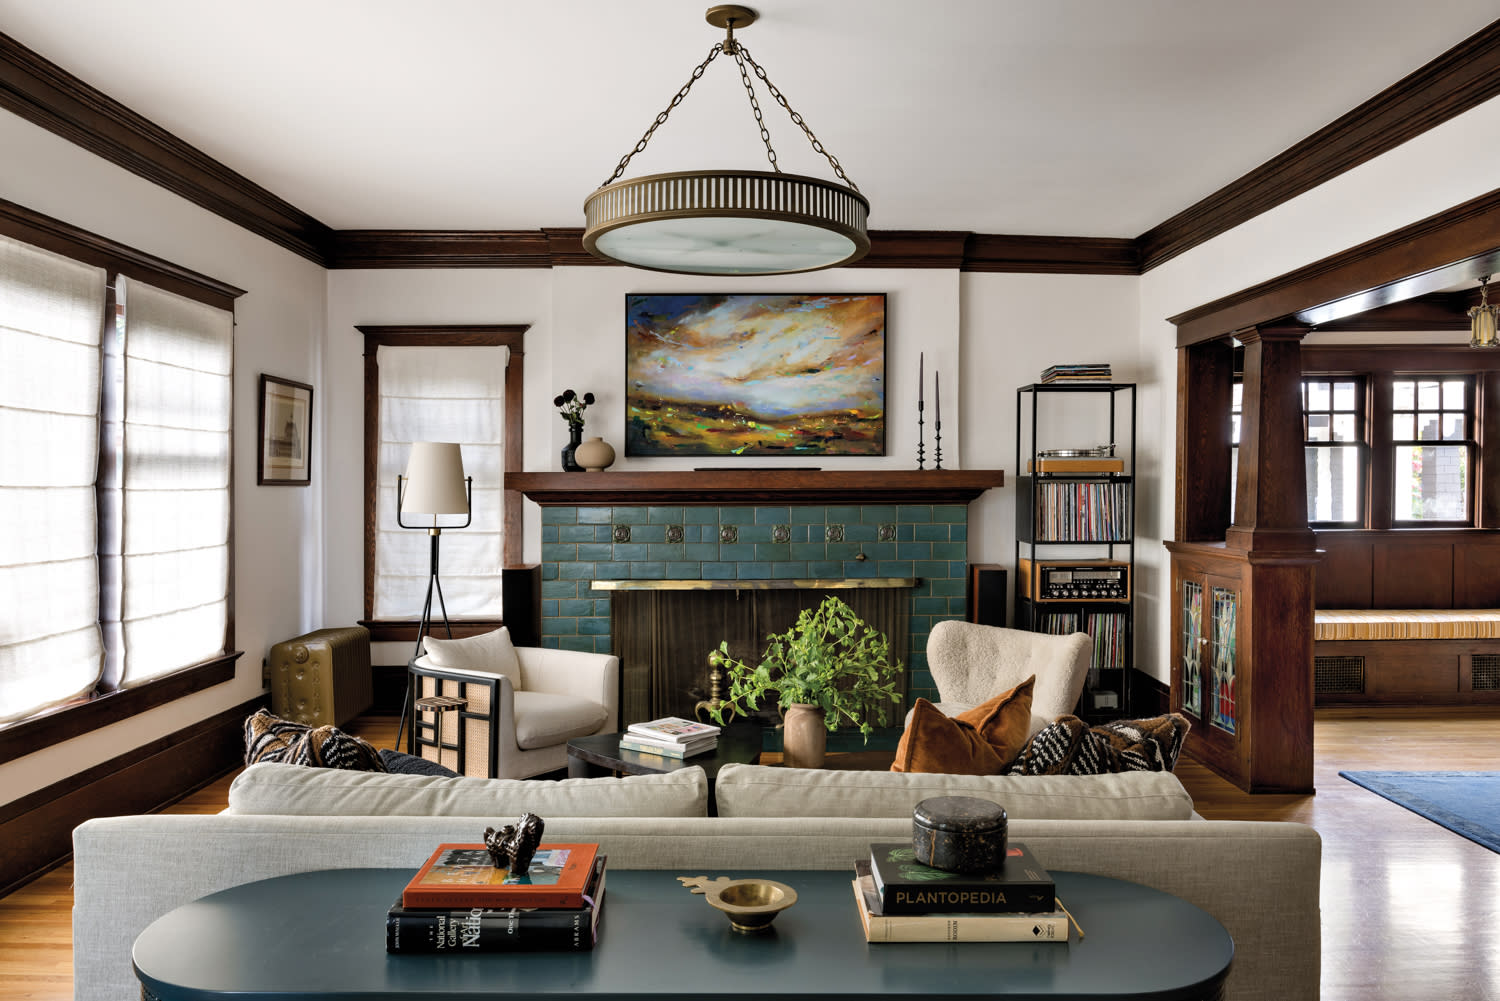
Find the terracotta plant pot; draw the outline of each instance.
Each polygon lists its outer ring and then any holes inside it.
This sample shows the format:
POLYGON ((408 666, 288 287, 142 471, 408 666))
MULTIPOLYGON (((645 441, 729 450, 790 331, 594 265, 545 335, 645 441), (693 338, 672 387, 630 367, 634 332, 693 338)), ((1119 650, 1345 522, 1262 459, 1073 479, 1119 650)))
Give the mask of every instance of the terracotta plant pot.
POLYGON ((785 708, 783 734, 783 762, 787 767, 822 768, 825 762, 827 735, 824 710, 820 707, 807 704, 793 703, 785 708))
POLYGON ((574 452, 574 461, 586 471, 602 471, 614 462, 616 455, 614 448, 600 437, 590 437, 577 446, 574 452))

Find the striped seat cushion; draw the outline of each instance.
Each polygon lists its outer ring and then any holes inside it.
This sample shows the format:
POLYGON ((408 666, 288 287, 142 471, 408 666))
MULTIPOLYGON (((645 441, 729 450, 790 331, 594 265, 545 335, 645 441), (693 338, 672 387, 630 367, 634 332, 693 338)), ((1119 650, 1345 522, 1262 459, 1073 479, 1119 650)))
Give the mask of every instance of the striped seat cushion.
POLYGON ((1500 637, 1500 609, 1381 609, 1377 610, 1317 610, 1315 614, 1314 641, 1340 640, 1482 639, 1500 637))

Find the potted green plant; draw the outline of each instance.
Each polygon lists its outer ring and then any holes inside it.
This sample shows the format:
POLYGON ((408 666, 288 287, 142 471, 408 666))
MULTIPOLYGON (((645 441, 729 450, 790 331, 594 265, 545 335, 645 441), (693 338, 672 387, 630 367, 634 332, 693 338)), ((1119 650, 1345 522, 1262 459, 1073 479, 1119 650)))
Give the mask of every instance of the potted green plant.
POLYGON ((784 713, 784 763, 796 767, 822 767, 828 733, 846 722, 855 725, 867 739, 873 728, 865 713, 873 711, 876 723, 886 723, 886 704, 902 699, 895 687, 903 669, 900 660, 891 661, 888 638, 864 622, 839 598, 830 594, 816 609, 805 609, 786 633, 768 635, 766 650, 759 664, 753 665, 731 658, 726 641, 710 657, 710 664, 726 672, 728 693, 711 715, 722 725, 726 717, 758 710, 763 701, 774 701, 784 713))

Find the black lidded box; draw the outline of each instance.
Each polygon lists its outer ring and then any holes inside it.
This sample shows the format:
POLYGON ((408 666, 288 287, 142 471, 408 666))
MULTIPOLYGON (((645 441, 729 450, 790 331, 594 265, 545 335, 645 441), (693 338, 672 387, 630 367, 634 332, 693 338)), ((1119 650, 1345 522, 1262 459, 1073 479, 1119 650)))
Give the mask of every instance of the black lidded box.
POLYGON ((1001 868, 1005 860, 1007 820, 1006 811, 998 804, 979 797, 930 797, 919 802, 913 810, 913 847, 918 861, 933 868, 960 873, 985 873, 1001 868))

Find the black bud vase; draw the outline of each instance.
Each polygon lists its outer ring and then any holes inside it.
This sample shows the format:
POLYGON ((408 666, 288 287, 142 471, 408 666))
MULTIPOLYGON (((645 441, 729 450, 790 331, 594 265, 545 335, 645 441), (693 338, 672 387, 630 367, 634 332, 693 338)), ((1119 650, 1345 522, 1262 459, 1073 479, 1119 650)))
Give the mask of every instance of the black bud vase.
POLYGON ((569 423, 569 442, 561 451, 562 470, 566 472, 581 472, 585 470, 575 461, 575 452, 582 441, 583 425, 569 423))

